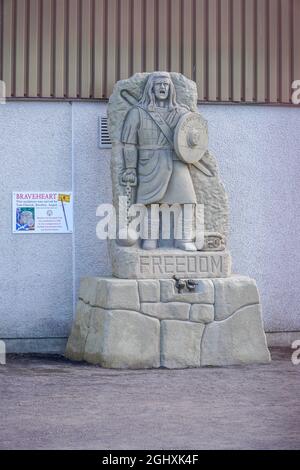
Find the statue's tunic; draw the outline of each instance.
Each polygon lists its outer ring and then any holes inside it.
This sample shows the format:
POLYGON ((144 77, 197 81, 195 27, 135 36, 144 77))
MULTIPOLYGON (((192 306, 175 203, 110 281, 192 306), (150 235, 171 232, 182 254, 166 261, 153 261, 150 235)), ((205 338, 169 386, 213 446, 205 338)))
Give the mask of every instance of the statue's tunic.
MULTIPOLYGON (((188 165, 179 160, 174 150, 169 142, 160 129, 150 117, 146 111, 138 107, 134 107, 128 113, 125 120, 122 132, 122 143, 135 145, 138 150, 137 169, 138 178, 137 197, 136 202, 144 204, 161 203, 173 204, 174 203, 196 203, 196 197, 188 165)), ((160 113, 170 128, 174 131, 179 119, 186 110, 182 108, 175 110, 157 107, 156 111, 160 113)))

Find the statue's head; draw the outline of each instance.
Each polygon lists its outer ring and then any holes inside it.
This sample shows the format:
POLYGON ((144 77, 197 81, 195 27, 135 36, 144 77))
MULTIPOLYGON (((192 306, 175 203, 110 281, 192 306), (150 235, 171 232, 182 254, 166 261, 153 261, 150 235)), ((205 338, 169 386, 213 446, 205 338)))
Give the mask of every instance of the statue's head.
POLYGON ((153 91, 156 99, 164 101, 168 99, 169 96, 170 86, 171 79, 169 77, 165 76, 159 76, 154 78, 153 83, 153 91))
POLYGON ((140 100, 140 104, 145 107, 150 111, 154 109, 156 100, 168 100, 168 104, 170 109, 176 108, 179 106, 176 100, 176 91, 170 75, 168 72, 152 72, 149 76, 146 83, 143 94, 140 100))

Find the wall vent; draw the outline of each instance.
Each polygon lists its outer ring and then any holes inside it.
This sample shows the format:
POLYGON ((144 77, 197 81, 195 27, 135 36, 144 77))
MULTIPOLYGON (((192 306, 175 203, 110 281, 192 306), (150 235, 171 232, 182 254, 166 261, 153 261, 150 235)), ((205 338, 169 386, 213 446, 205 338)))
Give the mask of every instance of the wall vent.
POLYGON ((102 115, 100 116, 99 117, 99 148, 111 148, 111 141, 109 136, 108 127, 108 119, 106 115, 102 115))

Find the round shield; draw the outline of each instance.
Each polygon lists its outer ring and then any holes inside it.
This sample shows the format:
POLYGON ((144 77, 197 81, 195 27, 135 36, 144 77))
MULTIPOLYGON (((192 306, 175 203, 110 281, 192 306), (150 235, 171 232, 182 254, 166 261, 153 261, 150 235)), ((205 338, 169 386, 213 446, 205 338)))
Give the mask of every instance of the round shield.
POLYGON ((208 140, 207 123, 201 115, 193 112, 190 112, 183 115, 180 119, 176 127, 174 137, 174 147, 177 155, 183 162, 191 164, 198 162, 202 158, 208 147, 208 140))

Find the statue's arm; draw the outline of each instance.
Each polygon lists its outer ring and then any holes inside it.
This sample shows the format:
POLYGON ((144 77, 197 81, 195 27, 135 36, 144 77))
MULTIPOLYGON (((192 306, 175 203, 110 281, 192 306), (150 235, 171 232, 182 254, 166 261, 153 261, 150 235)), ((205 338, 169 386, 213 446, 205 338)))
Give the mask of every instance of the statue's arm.
POLYGON ((122 176, 123 181, 126 183, 128 182, 133 184, 136 182, 137 178, 137 174, 136 170, 137 166, 137 150, 135 145, 131 144, 125 144, 124 149, 124 154, 125 170, 122 176))
POLYGON ((138 133, 140 122, 140 118, 138 109, 134 108, 127 114, 124 124, 122 132, 122 142, 124 145, 123 153, 125 170, 123 174, 122 178, 124 182, 129 182, 133 183, 136 179, 136 173, 138 157, 138 151, 137 147, 138 141, 138 133))
POLYGON ((123 151, 125 167, 127 169, 136 169, 137 167, 137 163, 138 153, 137 148, 135 144, 125 144, 124 147, 124 153, 123 151))

